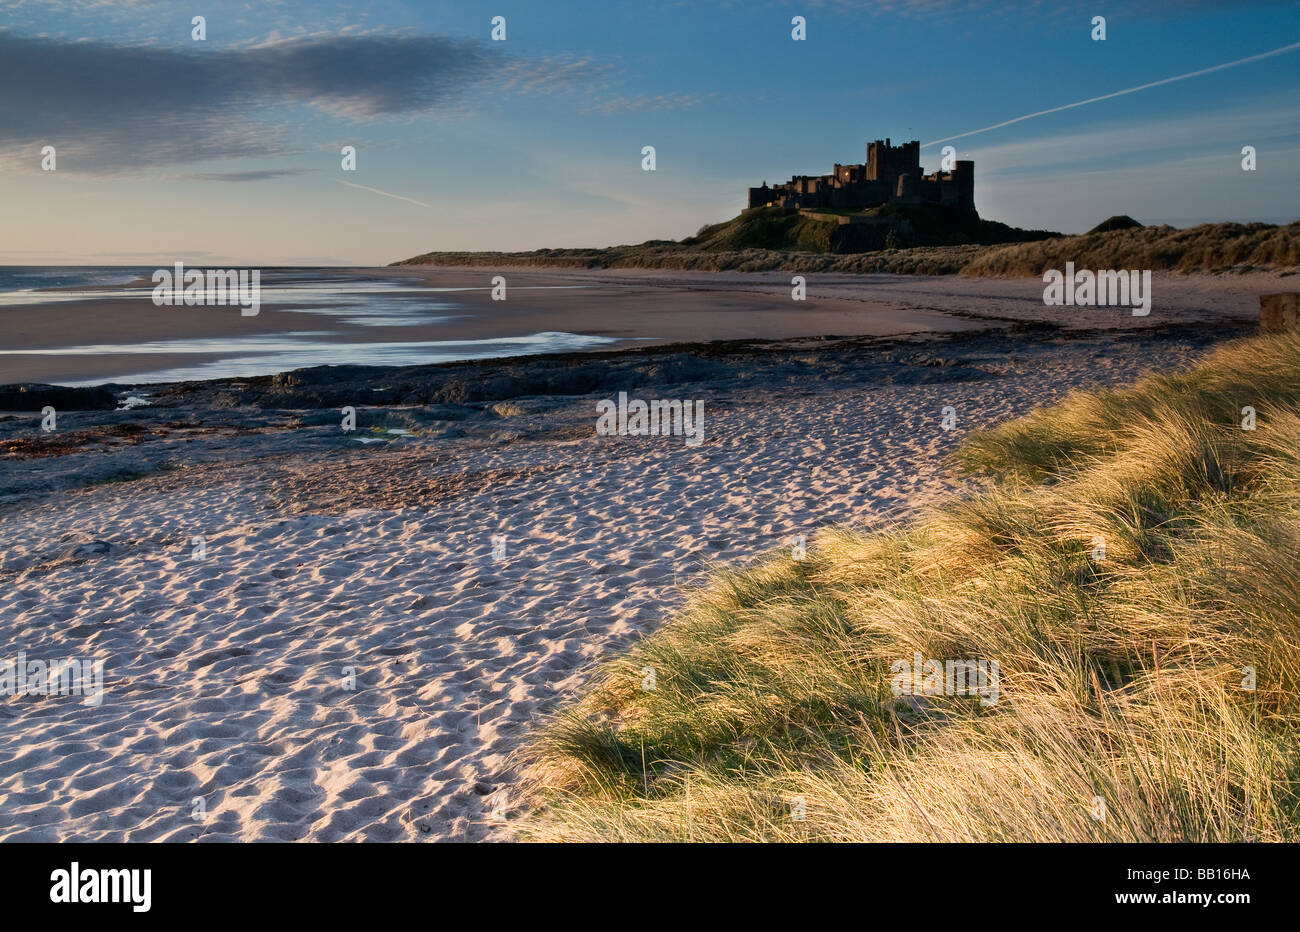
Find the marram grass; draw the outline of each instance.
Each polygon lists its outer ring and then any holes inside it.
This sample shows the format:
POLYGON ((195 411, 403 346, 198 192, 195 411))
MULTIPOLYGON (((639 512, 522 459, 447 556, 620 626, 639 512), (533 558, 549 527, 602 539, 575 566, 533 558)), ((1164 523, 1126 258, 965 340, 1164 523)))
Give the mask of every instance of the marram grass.
POLYGON ((629 268, 718 271, 782 270, 795 273, 900 274, 1040 277, 1047 268, 1063 268, 1067 259, 1083 269, 1140 269, 1211 274, 1265 270, 1293 273, 1300 265, 1300 222, 1285 225, 1221 223, 1178 229, 1168 226, 1122 229, 999 245, 978 245, 918 246, 842 254, 828 252, 833 224, 791 214, 773 222, 772 211, 759 210, 702 229, 697 235, 678 242, 661 240, 602 248, 541 249, 528 252, 433 252, 392 264, 397 265, 587 268, 629 268))
POLYGON ((1223 347, 1187 374, 1151 376, 1129 389, 1082 395, 969 438, 955 458, 960 467, 994 477, 988 490, 929 512, 904 529, 880 533, 824 532, 803 562, 779 553, 749 569, 719 574, 659 631, 601 669, 583 698, 550 718, 524 750, 525 804, 513 826, 524 839, 651 841, 1294 841, 1300 839, 1300 335, 1256 337, 1223 347), (984 706, 974 695, 894 696, 890 665, 919 653, 925 658, 981 658, 998 661, 998 700, 984 706), (1241 429, 1245 406, 1256 409, 1255 430, 1241 429))

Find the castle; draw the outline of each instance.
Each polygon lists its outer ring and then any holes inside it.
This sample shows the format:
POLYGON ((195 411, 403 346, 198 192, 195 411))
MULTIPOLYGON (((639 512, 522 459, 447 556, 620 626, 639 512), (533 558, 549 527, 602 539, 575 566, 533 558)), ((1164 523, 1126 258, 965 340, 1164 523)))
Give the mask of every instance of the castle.
POLYGON ((835 164, 833 174, 817 176, 796 175, 787 183, 748 189, 748 207, 821 208, 859 209, 875 207, 888 203, 933 204, 974 212, 974 161, 956 161, 953 171, 922 175, 919 160, 919 140, 893 147, 888 139, 868 143, 865 164, 849 165, 835 164))

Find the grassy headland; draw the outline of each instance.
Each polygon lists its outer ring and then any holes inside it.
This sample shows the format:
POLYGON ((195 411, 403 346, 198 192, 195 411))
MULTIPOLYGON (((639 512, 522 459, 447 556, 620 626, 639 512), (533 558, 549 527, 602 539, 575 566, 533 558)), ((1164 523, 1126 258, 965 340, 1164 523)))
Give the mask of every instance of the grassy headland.
POLYGON ((729 221, 704 227, 694 236, 681 240, 652 240, 640 244, 595 248, 545 249, 523 252, 431 252, 398 262, 394 266, 463 266, 637 269, 867 273, 1035 276, 1072 260, 1078 268, 1143 269, 1209 273, 1261 270, 1292 270, 1300 267, 1300 222, 1285 225, 1218 223, 1183 229, 1105 223, 1086 234, 1075 236, 1022 230, 960 212, 889 205, 869 211, 803 213, 775 208, 750 210, 729 221), (858 222, 842 225, 836 213, 851 214, 858 222))
POLYGON ((990 477, 986 489, 887 532, 826 531, 800 562, 780 552, 747 569, 720 574, 659 631, 601 669, 584 697, 549 720, 524 753, 529 809, 516 825, 527 838, 562 840, 1300 841, 1300 334, 1282 334, 1228 343, 1189 373, 1148 377, 1131 388, 1083 395, 970 437, 955 456, 960 469, 990 477), (969 696, 895 696, 890 665, 915 656, 997 661, 1001 692, 992 706, 969 696), (1245 405, 1256 409, 1256 430, 1240 426, 1245 405))

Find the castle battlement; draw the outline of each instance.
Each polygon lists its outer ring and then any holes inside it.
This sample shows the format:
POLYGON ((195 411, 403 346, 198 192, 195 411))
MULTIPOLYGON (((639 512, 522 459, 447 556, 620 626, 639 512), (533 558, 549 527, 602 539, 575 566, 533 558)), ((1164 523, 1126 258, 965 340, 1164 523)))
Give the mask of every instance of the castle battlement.
POLYGON ((913 140, 894 147, 887 138, 867 144, 865 163, 853 165, 835 164, 832 174, 818 176, 796 175, 783 184, 748 189, 748 207, 867 209, 889 203, 936 204, 974 212, 974 161, 957 161, 952 171, 924 175, 919 162, 919 141, 913 140))

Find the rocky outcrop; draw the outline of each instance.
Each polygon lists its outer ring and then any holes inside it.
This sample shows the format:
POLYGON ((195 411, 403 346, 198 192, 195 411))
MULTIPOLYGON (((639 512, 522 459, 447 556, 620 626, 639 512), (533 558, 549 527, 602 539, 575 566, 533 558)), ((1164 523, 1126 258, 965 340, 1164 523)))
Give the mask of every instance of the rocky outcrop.
POLYGON ((77 388, 34 383, 0 385, 0 411, 27 412, 38 412, 46 406, 51 406, 60 411, 71 410, 112 410, 119 406, 114 392, 104 387, 77 388))

